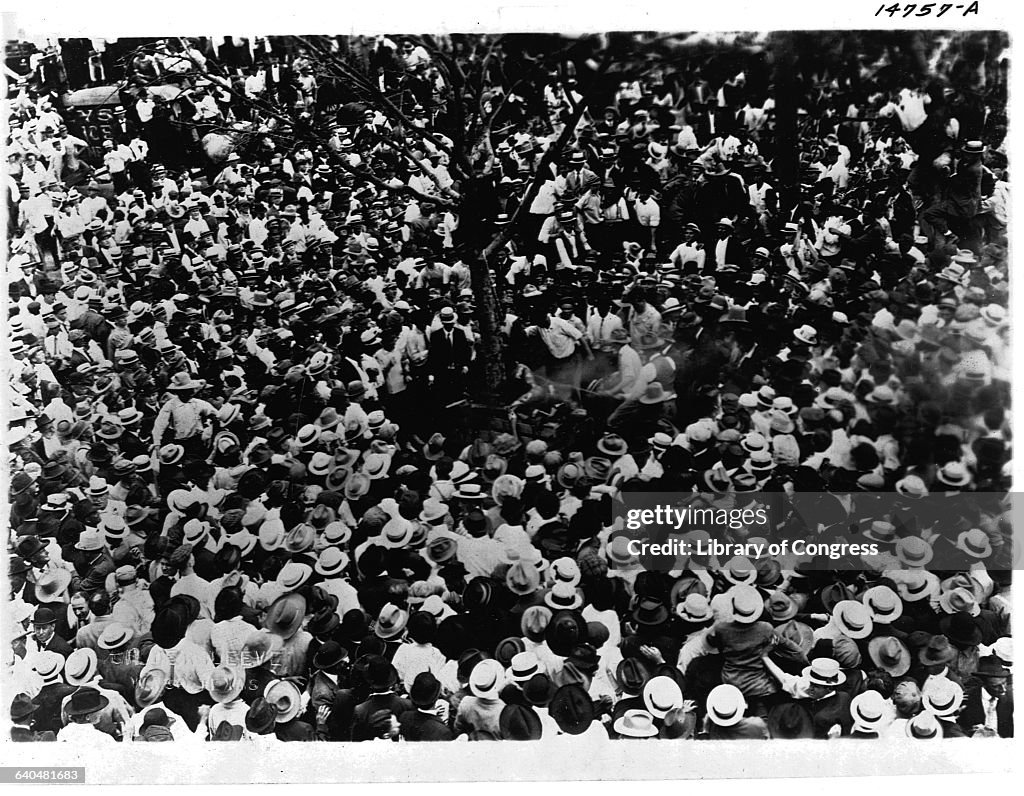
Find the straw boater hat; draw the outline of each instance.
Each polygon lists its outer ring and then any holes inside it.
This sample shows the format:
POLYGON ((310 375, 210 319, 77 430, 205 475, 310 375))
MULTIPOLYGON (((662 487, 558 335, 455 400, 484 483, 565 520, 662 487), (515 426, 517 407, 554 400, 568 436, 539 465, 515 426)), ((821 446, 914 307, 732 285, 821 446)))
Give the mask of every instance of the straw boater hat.
POLYGON ((747 706, 746 701, 742 693, 736 686, 728 684, 717 685, 709 694, 706 703, 707 714, 710 721, 721 727, 728 727, 736 725, 743 719, 747 706))
POLYGON ((853 719, 853 730, 863 732, 877 732, 891 723, 894 717, 894 712, 891 702, 883 697, 878 691, 869 690, 859 694, 852 699, 850 705, 850 712, 853 719))

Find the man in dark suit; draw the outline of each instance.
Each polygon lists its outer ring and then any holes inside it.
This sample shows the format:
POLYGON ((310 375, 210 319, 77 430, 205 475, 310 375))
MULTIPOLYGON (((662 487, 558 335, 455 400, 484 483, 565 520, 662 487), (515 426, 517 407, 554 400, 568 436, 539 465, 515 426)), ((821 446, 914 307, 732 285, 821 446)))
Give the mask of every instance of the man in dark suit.
POLYGON ((728 264, 744 267, 747 263, 748 258, 742 243, 734 234, 734 224, 728 217, 722 217, 717 224, 717 237, 713 245, 706 248, 707 256, 705 268, 710 269, 728 264))
POLYGON ((981 659, 973 677, 969 678, 965 686, 964 706, 958 718, 958 722, 965 732, 971 735, 982 729, 992 732, 1003 738, 1013 738, 1013 700, 1012 689, 1008 679, 1010 672, 996 656, 988 656, 981 659))
POLYGON ((35 723, 34 716, 39 706, 33 702, 27 694, 22 693, 15 696, 11 706, 11 741, 16 742, 51 742, 57 740, 53 731, 37 732, 34 728, 35 723))
POLYGON ((719 108, 716 96, 709 94, 703 106, 698 106, 698 111, 686 120, 692 127, 698 142, 701 147, 707 146, 713 139, 731 132, 735 125, 735 115, 727 108, 719 108))
POLYGON ((56 652, 65 658, 73 651, 74 647, 56 632, 57 616, 51 608, 45 606, 41 606, 36 609, 33 618, 33 637, 39 651, 49 651, 56 652))
POLYGON ((447 712, 447 703, 443 706, 440 715, 435 711, 441 685, 431 672, 422 672, 416 676, 410 691, 410 698, 416 709, 407 711, 399 717, 400 734, 406 741, 452 741, 454 737, 451 729, 443 719, 447 712))
POLYGON ((439 317, 443 326, 431 333, 429 339, 429 350, 427 364, 428 372, 433 379, 440 406, 444 406, 460 399, 466 391, 468 372, 473 353, 472 346, 464 330, 456 326, 456 313, 452 307, 445 307, 440 310, 439 317))
POLYGON ((385 728, 381 726, 380 717, 376 714, 389 713, 393 717, 400 716, 412 709, 412 703, 396 694, 392 689, 398 681, 398 676, 394 666, 381 656, 372 656, 368 661, 365 675, 370 691, 369 697, 355 708, 353 715, 352 740, 357 741, 371 740, 380 737, 385 728))
MULTIPOLYGON (((715 254, 714 247, 717 240, 718 223, 723 217, 733 218, 746 213, 749 208, 749 197, 740 178, 731 172, 726 164, 719 163, 714 166, 705 168, 705 180, 699 187, 696 205, 698 212, 698 222, 704 235, 704 241, 707 252, 706 269, 715 263, 715 254)), ((732 264, 745 264, 746 257, 732 264)))

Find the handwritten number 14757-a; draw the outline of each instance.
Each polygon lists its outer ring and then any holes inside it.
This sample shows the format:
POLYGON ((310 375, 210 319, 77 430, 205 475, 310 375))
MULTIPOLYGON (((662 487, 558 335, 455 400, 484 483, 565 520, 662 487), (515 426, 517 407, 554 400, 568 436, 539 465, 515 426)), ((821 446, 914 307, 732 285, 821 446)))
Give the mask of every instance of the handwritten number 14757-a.
POLYGON ((949 3, 900 4, 880 5, 874 16, 888 15, 890 17, 899 17, 904 18, 912 16, 923 17, 934 14, 936 18, 941 17, 951 11, 960 12, 963 17, 973 14, 977 15, 979 11, 979 3, 975 0, 974 2, 957 4, 949 3))

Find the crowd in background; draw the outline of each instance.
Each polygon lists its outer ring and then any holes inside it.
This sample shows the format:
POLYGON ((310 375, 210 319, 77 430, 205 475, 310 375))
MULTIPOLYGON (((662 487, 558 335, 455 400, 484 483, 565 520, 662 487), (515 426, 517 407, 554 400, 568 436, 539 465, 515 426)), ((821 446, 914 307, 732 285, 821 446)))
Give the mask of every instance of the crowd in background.
MULTIPOLYGON (((574 124, 578 75, 545 71, 521 49, 504 55, 529 78, 482 98, 503 113, 493 136, 486 221, 458 201, 470 187, 452 176, 453 108, 436 55, 415 39, 376 37, 352 55, 402 107, 364 102, 338 113, 315 54, 301 48, 219 51, 209 40, 157 42, 128 62, 131 98, 122 133, 92 148, 58 99, 15 85, 8 108, 8 383, 10 646, 3 664, 14 740, 191 742, 537 740, 596 745, 612 739, 850 738, 907 739, 1012 736, 1009 343, 1005 91, 965 96, 937 77, 927 84, 819 73, 798 96, 799 201, 791 203, 775 174, 781 153, 771 72, 699 57, 624 82, 574 124), (772 497, 774 522, 759 540, 871 541, 880 554, 842 559, 689 556, 655 568, 636 558, 620 513, 624 493, 675 493, 684 505, 741 508, 772 497), (479 318, 497 307, 506 377, 486 406, 477 399, 490 351, 479 318), (506 243, 482 261, 459 225, 485 223, 496 236, 516 220, 506 243), (570 145, 549 165, 544 155, 570 123, 570 145), (850 495, 890 498, 852 516, 850 495), (813 495, 813 522, 792 507, 798 495, 813 495), (472 270, 488 268, 495 296, 472 270), (310 134, 331 115, 319 146, 310 134)), ((449 53, 470 74, 489 76, 479 50, 449 53)), ((741 527, 721 540, 756 541, 741 527)))

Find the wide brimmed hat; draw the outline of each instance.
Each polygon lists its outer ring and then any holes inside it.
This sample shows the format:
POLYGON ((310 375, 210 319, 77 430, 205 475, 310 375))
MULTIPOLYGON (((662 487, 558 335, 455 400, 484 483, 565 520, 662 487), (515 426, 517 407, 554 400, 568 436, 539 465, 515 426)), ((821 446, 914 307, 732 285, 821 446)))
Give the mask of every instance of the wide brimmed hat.
POLYGON ((956 543, 956 548, 960 550, 972 558, 979 559, 985 559, 991 556, 993 551, 989 537, 983 530, 976 528, 963 532, 958 535, 956 543))
POLYGON ((706 703, 707 714, 709 719, 718 726, 727 727, 736 725, 743 719, 747 706, 746 701, 741 691, 735 686, 728 684, 717 685, 709 694, 706 703))
POLYGON ((926 666, 948 664, 956 659, 957 653, 955 649, 949 642, 947 636, 939 634, 931 637, 927 643, 918 652, 918 660, 926 666))
POLYGON ((617 457, 625 455, 628 451, 628 446, 625 440, 621 437, 615 434, 607 434, 599 440, 596 447, 602 453, 611 457, 617 457))
POLYGON ((505 670, 498 661, 491 659, 485 659, 476 664, 470 675, 469 682, 470 691, 476 697, 486 699, 496 699, 505 681, 505 670))
POLYGON ((751 585, 756 581, 757 573, 755 566, 747 557, 737 556, 731 559, 722 567, 721 574, 727 581, 735 585, 751 585))
POLYGON ((15 697, 11 705, 11 721, 15 724, 23 724, 26 719, 41 707, 33 702, 31 698, 27 694, 19 693, 15 697))
POLYGON ((813 631, 809 626, 802 622, 791 620, 776 628, 776 632, 782 637, 794 643, 803 654, 808 654, 813 647, 815 642, 813 631))
POLYGON ((814 729, 812 716, 805 707, 797 703, 791 702, 774 706, 768 713, 766 720, 771 738, 792 740, 797 739, 808 739, 814 737, 814 729))
POLYGON ((207 691, 215 702, 223 704, 231 702, 239 697, 245 685, 245 679, 237 668, 221 664, 212 671, 205 685, 207 691))
POLYGON ((292 592, 298 589, 308 581, 312 574, 312 568, 309 564, 291 561, 284 565, 278 574, 276 582, 280 587, 287 591, 292 592))
POLYGON ((861 534, 866 538, 880 544, 894 544, 897 540, 895 527, 892 523, 882 520, 873 520, 867 530, 861 534))
POLYGON ((544 603, 554 610, 575 610, 583 605, 583 597, 573 585, 568 583, 557 583, 545 594, 544 603))
POLYGON ((944 734, 942 726, 936 716, 930 712, 924 711, 910 719, 906 726, 906 733, 909 738, 919 740, 941 740, 944 734))
MULTIPOLYGON (((263 624, 264 628, 286 640, 294 636, 300 628, 306 612, 306 599, 301 595, 292 592, 281 596, 274 601, 268 610, 263 624)), ((308 565, 296 565, 305 567, 309 569, 308 565)))
POLYGON ((845 635, 852 639, 860 639, 868 637, 871 633, 873 626, 870 610, 862 603, 852 600, 842 600, 834 606, 832 613, 832 619, 837 628, 845 635))
POLYGON ((811 664, 803 669, 802 676, 810 683, 827 687, 837 687, 846 681, 846 675, 841 669, 839 662, 833 658, 815 658, 811 664))
POLYGON ((555 720, 562 732, 571 735, 579 735, 586 731, 593 723, 595 714, 593 702, 587 692, 582 686, 575 684, 568 684, 561 687, 553 694, 548 707, 549 715, 555 720))
POLYGON ((64 713, 70 717, 87 716, 98 712, 106 708, 110 700, 95 688, 83 687, 73 693, 70 699, 64 708, 64 713))
POLYGON ((922 690, 922 706, 940 719, 953 719, 963 702, 964 692, 961 685, 943 676, 930 679, 922 690))
POLYGON ((170 391, 174 391, 197 390, 206 386, 206 382, 202 380, 194 380, 189 373, 183 371, 173 375, 170 383, 166 389, 170 391))
MULTIPOLYGON (((506 585, 512 593, 518 596, 524 596, 535 593, 540 585, 540 573, 533 564, 518 561, 511 566, 506 574, 506 585)), ((568 606, 555 605, 547 599, 547 594, 544 601, 553 608, 578 607, 574 605, 568 606)), ((576 590, 572 588, 572 593, 576 596, 576 590)))
POLYGON ((129 644, 133 639, 135 634, 132 628, 116 623, 110 623, 104 627, 104 629, 97 642, 97 646, 101 649, 106 650, 116 650, 129 644))
POLYGON ((613 729, 619 736, 635 738, 647 738, 657 736, 659 731, 654 722, 654 718, 647 710, 629 709, 613 724, 613 729))
POLYGON ((868 589, 862 596, 862 602, 869 609, 873 623, 886 625, 891 624, 903 614, 903 603, 896 591, 885 585, 880 585, 868 589))
POLYGON ((897 559, 908 568, 923 568, 932 560, 934 553, 931 543, 920 537, 916 536, 902 537, 896 544, 894 553, 897 559))
POLYGON ((651 597, 644 597, 639 600, 631 612, 631 616, 634 622, 639 625, 651 627, 662 625, 669 619, 670 615, 668 608, 660 601, 651 597))
POLYGON ((795 617, 799 610, 798 605, 784 592, 780 591, 776 591, 771 593, 765 601, 765 609, 773 622, 785 622, 795 617))
POLYGON ((374 628, 374 632, 377 637, 386 640, 399 636, 407 626, 410 613, 392 603, 388 603, 381 610, 374 628))
POLYGON ((764 610, 764 603, 760 593, 755 587, 747 585, 739 585, 733 587, 726 593, 730 600, 732 619, 737 622, 744 624, 751 624, 759 620, 764 610))
POLYGON ((641 404, 652 405, 676 399, 676 394, 672 392, 666 391, 662 384, 657 381, 647 385, 644 394, 640 396, 638 400, 641 404))
POLYGON ((678 683, 669 676, 656 676, 647 681, 643 689, 643 698, 646 709, 656 718, 662 719, 671 711, 683 706, 683 695, 678 683))
POLYGON ((273 680, 267 684, 264 693, 264 698, 275 710, 276 714, 275 721, 279 724, 290 722, 298 716, 302 709, 302 695, 298 687, 289 680, 273 680))
POLYGON ((350 561, 348 554, 337 547, 332 546, 324 549, 320 552, 317 562, 314 567, 315 572, 327 578, 333 578, 338 576, 344 572, 350 561))
POLYGON ((533 676, 541 672, 541 665, 535 653, 531 651, 523 651, 515 654, 511 659, 509 666, 509 675, 512 681, 521 684, 528 682, 533 676))
POLYGON ((929 492, 922 479, 915 475, 908 475, 896 482, 895 488, 897 493, 912 499, 920 499, 927 496, 929 492))
POLYGON ((863 732, 876 732, 891 723, 894 717, 893 704, 877 691, 869 690, 859 694, 852 699, 850 705, 850 714, 854 721, 853 729, 863 732))
POLYGON ((896 584, 899 595, 904 602, 917 602, 931 597, 938 591, 938 584, 923 570, 909 570, 901 574, 901 578, 896 584))
POLYGON ((265 629, 260 629, 252 632, 245 637, 241 653, 241 662, 244 668, 254 668, 261 665, 270 659, 270 656, 281 648, 284 640, 279 636, 265 629))
POLYGON ((965 612, 972 616, 976 616, 981 612, 975 595, 969 588, 958 587, 940 594, 939 605, 946 614, 955 614, 959 612, 965 612))
POLYGON ((83 647, 75 650, 70 654, 64 663, 64 676, 69 685, 78 686, 84 686, 91 682, 98 672, 98 658, 95 650, 87 647, 83 647))
POLYGON ((685 622, 692 624, 700 624, 714 620, 714 614, 706 595, 696 592, 692 592, 676 605, 676 615, 685 622))
POLYGON ((38 579, 34 590, 36 599, 40 603, 55 603, 63 601, 72 580, 71 573, 64 569, 55 569, 44 572, 38 579))
POLYGON ((980 628, 968 612, 960 612, 943 618, 939 621, 939 628, 945 636, 958 647, 967 648, 979 645, 984 637, 980 628))
POLYGON ((891 636, 882 636, 871 639, 868 644, 868 650, 871 660, 879 667, 895 677, 899 677, 909 671, 911 663, 911 655, 909 649, 898 638, 891 636))

